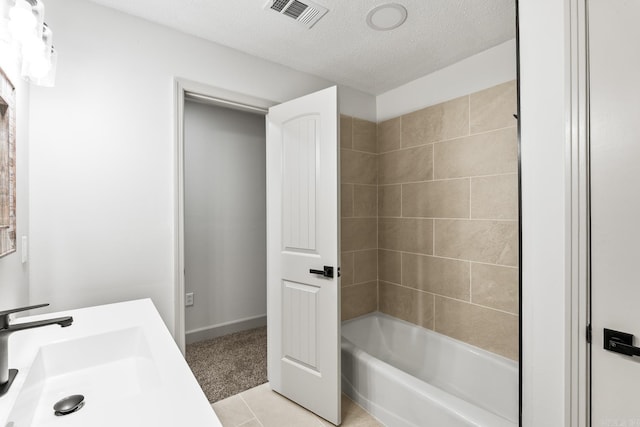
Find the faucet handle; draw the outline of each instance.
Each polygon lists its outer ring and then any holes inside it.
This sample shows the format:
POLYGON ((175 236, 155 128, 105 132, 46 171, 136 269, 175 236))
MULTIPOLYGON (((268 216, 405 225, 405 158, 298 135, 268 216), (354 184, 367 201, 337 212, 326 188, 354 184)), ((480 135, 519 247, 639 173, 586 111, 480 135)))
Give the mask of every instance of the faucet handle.
POLYGON ((49 305, 48 303, 44 303, 46 304, 41 304, 35 305, 16 308, 2 311, 0 311, 0 317, 5 317, 9 315, 10 314, 29 310, 34 309, 45 307, 49 305))

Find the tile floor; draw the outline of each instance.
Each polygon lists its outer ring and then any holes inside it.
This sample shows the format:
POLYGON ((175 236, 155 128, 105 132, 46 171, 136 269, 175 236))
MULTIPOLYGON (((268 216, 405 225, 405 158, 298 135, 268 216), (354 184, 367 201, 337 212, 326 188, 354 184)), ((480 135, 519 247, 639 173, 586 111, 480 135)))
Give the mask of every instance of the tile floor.
MULTIPOLYGON (((212 406, 224 427, 329 427, 334 426, 324 420, 271 390, 269 384, 266 383, 213 404, 212 406)), ((382 427, 382 425, 363 409, 343 394, 342 399, 342 427, 382 427)))

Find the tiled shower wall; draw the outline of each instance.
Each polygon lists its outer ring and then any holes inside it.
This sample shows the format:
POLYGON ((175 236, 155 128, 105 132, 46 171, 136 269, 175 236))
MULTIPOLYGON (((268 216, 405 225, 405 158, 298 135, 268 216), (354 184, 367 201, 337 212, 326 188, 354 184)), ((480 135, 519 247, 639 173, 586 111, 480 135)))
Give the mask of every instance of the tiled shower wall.
POLYGON ((377 310, 467 342, 513 359, 517 359, 518 341, 517 139, 516 134, 516 82, 509 82, 483 91, 449 101, 379 123, 377 127, 377 147, 362 143, 362 135, 374 133, 369 122, 343 117, 341 121, 342 155, 342 180, 343 320, 377 310), (376 265, 369 252, 377 246, 377 292, 373 275, 376 265), (377 182, 377 213, 370 206, 374 198, 369 192, 377 182))
POLYGON ((377 264, 377 211, 378 207, 377 198, 377 127, 375 123, 341 115, 340 125, 341 155, 341 252, 342 314, 343 321, 377 310, 378 275, 377 264))

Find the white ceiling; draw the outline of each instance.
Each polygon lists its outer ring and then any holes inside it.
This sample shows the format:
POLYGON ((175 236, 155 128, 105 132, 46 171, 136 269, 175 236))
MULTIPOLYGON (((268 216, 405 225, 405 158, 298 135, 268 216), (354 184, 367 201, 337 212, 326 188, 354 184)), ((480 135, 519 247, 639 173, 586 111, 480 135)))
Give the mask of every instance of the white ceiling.
POLYGON ((305 72, 376 95, 442 68, 515 37, 515 0, 314 0, 319 4, 328 8, 329 12, 310 30, 292 19, 263 8, 268 0, 90 0, 96 3, 122 11, 305 72), (404 25, 392 31, 380 32, 370 29, 366 24, 366 13, 377 5, 394 1, 403 4, 409 12, 404 25))

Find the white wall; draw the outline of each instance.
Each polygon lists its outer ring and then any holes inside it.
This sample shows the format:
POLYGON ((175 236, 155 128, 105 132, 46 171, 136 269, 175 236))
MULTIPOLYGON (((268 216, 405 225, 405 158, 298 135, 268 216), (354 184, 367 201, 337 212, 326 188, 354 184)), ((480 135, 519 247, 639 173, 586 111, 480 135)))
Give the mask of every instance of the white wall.
POLYGON ((185 173, 185 292, 194 292, 194 306, 186 308, 186 332, 255 317, 266 315, 266 135, 265 116, 192 102, 186 102, 184 118, 185 173))
POLYGON ((569 232, 566 208, 569 198, 566 179, 569 166, 565 156, 568 152, 569 132, 568 122, 569 60, 566 43, 568 31, 567 0, 520 1, 521 105, 522 212, 523 288, 522 298, 523 346, 523 425, 527 427, 568 425, 566 421, 569 406, 567 376, 569 371, 567 349, 570 340, 568 334, 568 287, 567 272, 569 265, 567 237, 569 232))
POLYGON ((29 112, 29 85, 20 79, 15 58, 8 56, 5 50, 0 57, 0 66, 5 72, 16 89, 16 205, 17 248, 16 252, 0 258, 0 310, 29 305, 29 281, 28 264, 23 264, 21 258, 22 245, 21 236, 29 236, 29 184, 28 180, 29 172, 28 152, 29 136, 28 118, 29 112))
POLYGON ((442 69, 427 75, 377 96, 377 120, 381 121, 396 117, 425 107, 482 90, 508 81, 516 79, 516 43, 513 39, 442 69))
MULTIPOLYGON (((174 135, 173 84, 175 76, 277 102, 286 100, 332 85, 323 79, 296 71, 85 1, 67 0, 47 3, 47 21, 54 32, 55 44, 59 53, 56 88, 32 88, 30 127, 32 265, 31 270, 31 300, 52 302, 52 311, 143 297, 151 297, 171 331, 174 323, 174 170, 176 158, 174 135)), ((365 116, 375 113, 375 99, 352 90, 342 94, 347 113, 365 116), (371 111, 352 111, 365 106, 371 111)))

